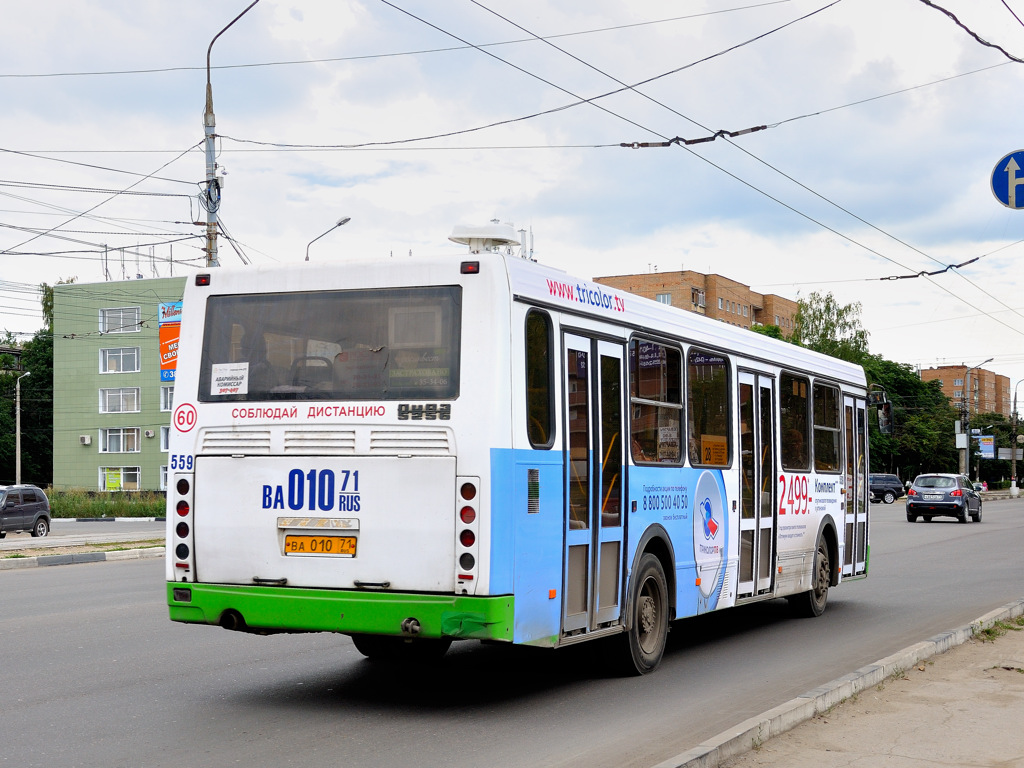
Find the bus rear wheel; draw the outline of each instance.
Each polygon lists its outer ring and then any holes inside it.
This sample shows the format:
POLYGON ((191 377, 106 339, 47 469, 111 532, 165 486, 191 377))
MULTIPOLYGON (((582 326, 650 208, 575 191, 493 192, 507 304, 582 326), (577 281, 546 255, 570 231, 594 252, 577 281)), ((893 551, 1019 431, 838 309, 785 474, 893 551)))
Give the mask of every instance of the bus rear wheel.
POLYGON ((449 638, 425 638, 413 639, 397 636, 353 634, 352 639, 357 650, 371 661, 403 661, 422 662, 436 660, 444 656, 453 641, 449 638))
POLYGON ((658 558, 647 552, 640 560, 635 577, 632 582, 632 598, 630 602, 632 613, 631 629, 627 632, 629 656, 629 664, 625 667, 628 673, 642 675, 654 671, 660 663, 665 649, 668 631, 669 606, 667 582, 663 568, 658 558))
POLYGON ((812 573, 812 588, 806 592, 789 597, 790 605, 795 615, 802 617, 817 617, 823 613, 827 604, 828 592, 831 580, 831 569, 829 552, 827 544, 824 538, 820 538, 816 550, 812 573))

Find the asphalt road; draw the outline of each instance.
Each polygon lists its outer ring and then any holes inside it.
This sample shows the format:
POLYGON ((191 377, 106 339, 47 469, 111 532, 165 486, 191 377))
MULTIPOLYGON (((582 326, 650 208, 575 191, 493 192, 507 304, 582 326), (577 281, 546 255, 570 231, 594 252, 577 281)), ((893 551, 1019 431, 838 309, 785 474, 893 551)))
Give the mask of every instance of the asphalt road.
POLYGON ((602 673, 599 650, 585 646, 553 652, 458 643, 442 664, 428 669, 379 667, 362 659, 346 637, 325 635, 255 637, 167 621, 161 560, 102 563, 0 572, 0 667, 3 671, 1 766, 359 766, 365 768, 401 765, 604 766, 648 768, 745 718, 933 634, 965 623, 1024 594, 1024 571, 1018 564, 1024 533, 1024 501, 986 502, 982 524, 905 522, 903 504, 873 505, 871 577, 833 589, 827 614, 817 619, 791 620, 784 600, 676 623, 662 668, 646 678, 615 678, 602 673))

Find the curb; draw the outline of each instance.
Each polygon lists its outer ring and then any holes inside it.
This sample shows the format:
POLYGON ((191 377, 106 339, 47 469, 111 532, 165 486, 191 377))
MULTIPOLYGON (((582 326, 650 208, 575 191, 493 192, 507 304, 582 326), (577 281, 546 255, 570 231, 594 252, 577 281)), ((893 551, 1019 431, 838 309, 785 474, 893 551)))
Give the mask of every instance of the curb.
POLYGON ((165 546, 105 552, 91 552, 71 554, 47 555, 18 558, 0 558, 0 571, 29 568, 84 563, 163 557, 165 553, 165 546))
POLYGON ((729 759, 749 751, 773 737, 781 734, 825 711, 867 688, 877 685, 890 676, 907 669, 921 661, 944 652, 967 641, 996 622, 1024 614, 1024 598, 982 616, 967 625, 939 634, 803 694, 756 717, 744 721, 689 750, 658 764, 652 768, 716 768, 729 759))
POLYGON ((112 517, 90 518, 61 518, 51 517, 51 523, 58 522, 95 522, 99 523, 114 522, 166 522, 166 517, 112 517))

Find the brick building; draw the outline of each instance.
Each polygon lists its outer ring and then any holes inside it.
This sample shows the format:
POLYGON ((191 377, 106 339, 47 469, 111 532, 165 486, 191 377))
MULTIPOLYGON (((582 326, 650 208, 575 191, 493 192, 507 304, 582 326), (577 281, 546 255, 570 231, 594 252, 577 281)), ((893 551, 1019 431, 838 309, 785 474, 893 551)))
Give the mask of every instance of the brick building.
POLYGON ((921 370, 922 381, 939 381, 943 392, 957 409, 963 409, 965 398, 972 414, 983 413, 999 413, 1009 419, 1011 414, 1010 378, 982 368, 970 368, 960 364, 959 366, 942 366, 921 370), (970 371, 969 392, 966 391, 968 369, 970 371))
POLYGON ((746 328, 756 325, 778 325, 785 337, 791 335, 798 306, 796 302, 774 294, 762 294, 752 291, 749 286, 722 276, 686 270, 679 272, 667 272, 600 277, 594 278, 595 282, 636 294, 717 320, 746 328))

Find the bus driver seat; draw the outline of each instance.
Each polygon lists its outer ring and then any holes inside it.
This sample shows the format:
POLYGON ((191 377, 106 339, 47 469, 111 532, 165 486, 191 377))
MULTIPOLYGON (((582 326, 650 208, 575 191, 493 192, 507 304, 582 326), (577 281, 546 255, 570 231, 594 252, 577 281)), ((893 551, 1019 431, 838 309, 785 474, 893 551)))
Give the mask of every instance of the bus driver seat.
POLYGON ((242 344, 242 360, 249 362, 248 385, 248 393, 270 391, 278 382, 278 377, 274 368, 267 358, 266 351, 266 342, 262 333, 246 334, 242 344))

